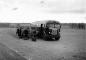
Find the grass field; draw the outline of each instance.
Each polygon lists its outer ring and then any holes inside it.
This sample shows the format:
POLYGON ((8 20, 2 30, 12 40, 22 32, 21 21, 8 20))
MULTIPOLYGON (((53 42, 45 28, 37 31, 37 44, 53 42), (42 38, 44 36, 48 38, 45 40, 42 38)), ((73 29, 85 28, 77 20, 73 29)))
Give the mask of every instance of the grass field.
POLYGON ((22 56, 23 56, 29 60, 86 60, 86 30, 72 29, 69 28, 65 29, 61 29, 61 37, 59 41, 48 41, 38 40, 35 42, 31 41, 31 39, 27 40, 18 39, 15 33, 15 28, 0 28, 0 43, 3 43, 4 44, 11 49, 15 51, 22 56))

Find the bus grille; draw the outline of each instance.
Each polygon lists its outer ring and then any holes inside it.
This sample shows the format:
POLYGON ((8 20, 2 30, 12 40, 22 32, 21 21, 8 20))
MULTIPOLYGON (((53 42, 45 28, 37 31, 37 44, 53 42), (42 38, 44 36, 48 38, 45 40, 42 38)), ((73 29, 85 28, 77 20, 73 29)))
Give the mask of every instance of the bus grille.
POLYGON ((52 30, 52 35, 57 35, 57 30, 52 30))

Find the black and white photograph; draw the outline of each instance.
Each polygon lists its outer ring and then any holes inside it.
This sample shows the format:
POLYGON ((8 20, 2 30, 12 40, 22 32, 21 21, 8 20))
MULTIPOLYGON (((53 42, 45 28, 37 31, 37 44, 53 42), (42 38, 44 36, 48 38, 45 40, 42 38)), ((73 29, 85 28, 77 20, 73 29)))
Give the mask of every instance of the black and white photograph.
POLYGON ((0 60, 86 60, 86 0, 0 0, 0 60))

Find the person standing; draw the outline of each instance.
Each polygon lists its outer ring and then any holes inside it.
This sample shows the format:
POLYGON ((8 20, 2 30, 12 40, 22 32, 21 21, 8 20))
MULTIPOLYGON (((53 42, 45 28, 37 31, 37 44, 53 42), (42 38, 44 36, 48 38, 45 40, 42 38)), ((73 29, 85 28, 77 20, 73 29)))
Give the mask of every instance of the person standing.
POLYGON ((32 41, 36 41, 36 31, 33 31, 32 34, 32 41))
POLYGON ((42 38, 43 38, 44 32, 43 24, 42 23, 39 29, 39 37, 42 38))
POLYGON ((22 37, 21 34, 22 36, 22 32, 21 27, 18 27, 17 30, 16 34, 18 35, 19 39, 23 38, 22 37))

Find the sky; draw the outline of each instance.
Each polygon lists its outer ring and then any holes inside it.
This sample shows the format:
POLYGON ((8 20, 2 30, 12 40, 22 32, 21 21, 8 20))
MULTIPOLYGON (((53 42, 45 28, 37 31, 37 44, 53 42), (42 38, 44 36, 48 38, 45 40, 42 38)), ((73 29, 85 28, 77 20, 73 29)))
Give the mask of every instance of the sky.
POLYGON ((76 23, 80 22, 82 23, 86 23, 86 0, 0 0, 0 22, 4 22, 15 23, 28 23, 38 21, 51 20, 55 20, 59 21, 63 23, 74 23, 72 22, 76 23))

